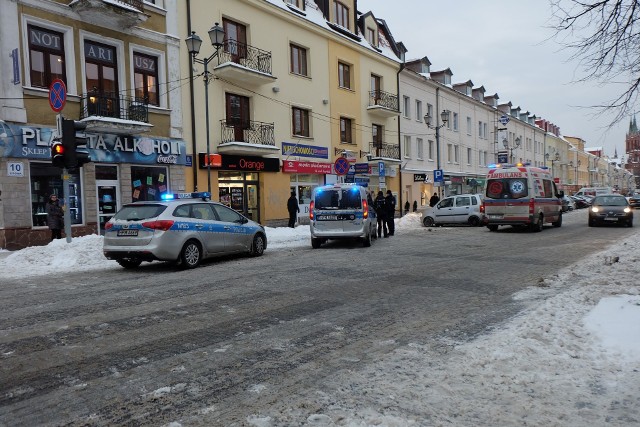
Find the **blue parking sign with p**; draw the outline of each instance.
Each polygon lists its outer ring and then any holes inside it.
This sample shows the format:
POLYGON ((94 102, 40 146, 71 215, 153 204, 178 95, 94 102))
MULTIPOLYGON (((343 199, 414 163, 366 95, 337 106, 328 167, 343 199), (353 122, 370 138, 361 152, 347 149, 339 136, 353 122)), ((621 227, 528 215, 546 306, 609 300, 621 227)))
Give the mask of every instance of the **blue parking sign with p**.
POLYGON ((442 169, 437 169, 435 170, 434 171, 434 182, 443 182, 444 180, 443 173, 442 169))

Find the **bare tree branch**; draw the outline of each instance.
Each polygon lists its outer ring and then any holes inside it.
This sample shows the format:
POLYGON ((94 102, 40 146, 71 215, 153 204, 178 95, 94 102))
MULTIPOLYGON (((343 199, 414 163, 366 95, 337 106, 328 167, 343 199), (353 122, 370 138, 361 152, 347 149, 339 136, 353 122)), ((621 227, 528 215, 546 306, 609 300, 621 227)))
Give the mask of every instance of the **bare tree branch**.
POLYGON ((555 38, 564 48, 572 52, 570 59, 578 61, 585 74, 576 82, 595 81, 601 84, 617 83, 623 86, 622 92, 601 104, 590 106, 599 110, 598 115, 613 113, 613 119, 609 125, 611 127, 621 120, 640 109, 638 103, 640 99, 640 0, 607 0, 591 1, 569 0, 550 0, 553 13, 553 26, 556 32, 555 38))

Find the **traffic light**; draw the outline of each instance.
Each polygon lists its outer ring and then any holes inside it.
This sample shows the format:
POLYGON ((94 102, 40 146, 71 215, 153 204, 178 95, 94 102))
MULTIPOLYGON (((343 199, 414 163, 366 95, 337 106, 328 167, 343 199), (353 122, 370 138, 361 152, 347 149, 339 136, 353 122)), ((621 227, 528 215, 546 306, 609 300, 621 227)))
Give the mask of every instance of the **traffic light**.
POLYGON ((62 119, 62 140, 64 161, 64 165, 70 172, 74 172, 86 163, 91 162, 90 154, 86 151, 87 137, 80 137, 76 135, 76 131, 82 131, 86 129, 86 123, 66 119, 62 119))
POLYGON ((59 138, 53 140, 51 147, 51 161, 53 166, 60 168, 65 168, 64 146, 59 138))

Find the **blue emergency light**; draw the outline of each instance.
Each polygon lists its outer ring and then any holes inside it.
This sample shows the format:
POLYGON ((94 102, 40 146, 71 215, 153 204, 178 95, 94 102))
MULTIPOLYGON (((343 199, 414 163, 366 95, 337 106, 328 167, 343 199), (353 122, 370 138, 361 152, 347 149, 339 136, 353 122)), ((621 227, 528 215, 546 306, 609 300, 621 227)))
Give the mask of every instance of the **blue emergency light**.
POLYGON ((161 200, 187 199, 195 199, 210 200, 212 194, 208 192, 193 192, 191 193, 165 193, 161 195, 161 200))

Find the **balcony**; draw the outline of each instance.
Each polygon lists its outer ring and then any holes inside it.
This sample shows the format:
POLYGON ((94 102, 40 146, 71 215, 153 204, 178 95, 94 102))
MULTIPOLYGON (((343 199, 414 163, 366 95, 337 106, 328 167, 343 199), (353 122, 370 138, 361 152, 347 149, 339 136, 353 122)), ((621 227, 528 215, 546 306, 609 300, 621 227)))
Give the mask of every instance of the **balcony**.
POLYGON ((69 7, 81 17, 84 22, 102 26, 107 28, 122 29, 129 29, 146 21, 148 17, 144 12, 143 0, 77 0, 70 2, 69 7))
POLYGON ((398 144, 390 144, 386 143, 379 141, 381 142, 370 142, 369 148, 369 152, 371 156, 371 160, 393 160, 400 161, 400 152, 398 144))
POLYGON ((367 109, 371 114, 383 118, 388 118, 400 115, 398 104, 398 96, 387 92, 377 90, 369 92, 369 105, 367 109))
POLYGON ((272 74, 272 57, 271 53, 243 43, 238 42, 234 40, 225 40, 223 49, 219 51, 219 65, 214 68, 214 72, 217 77, 240 84, 246 84, 254 86, 259 86, 271 83, 277 80, 272 74))
POLYGON ((218 147, 218 153, 226 154, 245 155, 255 155, 274 154, 280 152, 275 143, 274 124, 245 120, 221 120, 221 141, 218 147))
POLYGON ((146 99, 133 97, 118 96, 94 92, 81 96, 81 104, 80 119, 87 124, 87 131, 132 135, 148 132, 153 125, 149 124, 148 109, 148 103, 146 99))

